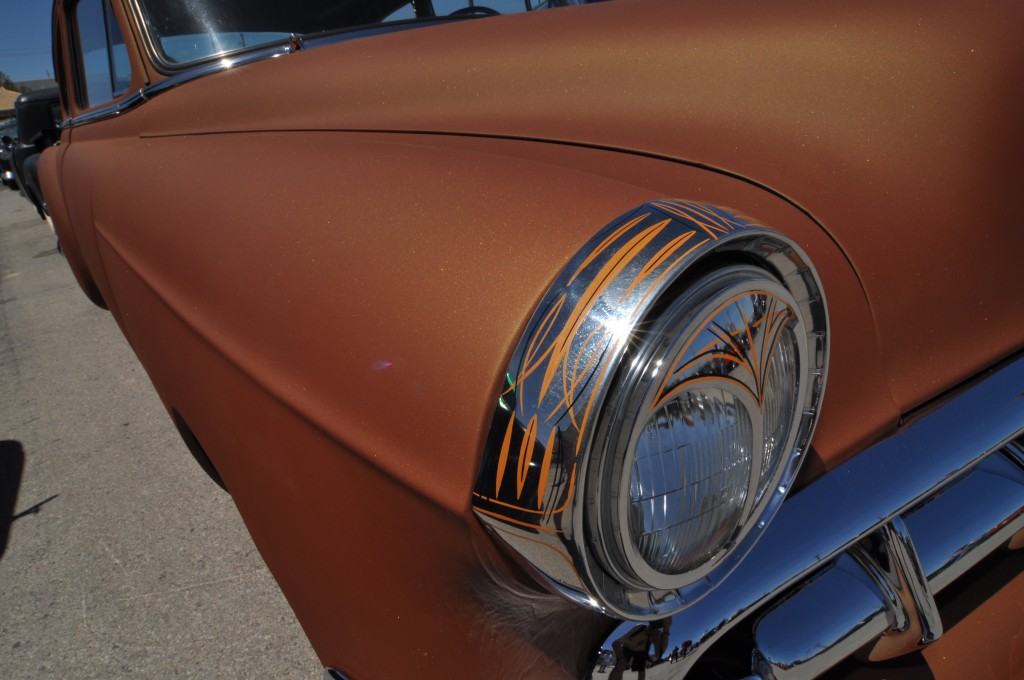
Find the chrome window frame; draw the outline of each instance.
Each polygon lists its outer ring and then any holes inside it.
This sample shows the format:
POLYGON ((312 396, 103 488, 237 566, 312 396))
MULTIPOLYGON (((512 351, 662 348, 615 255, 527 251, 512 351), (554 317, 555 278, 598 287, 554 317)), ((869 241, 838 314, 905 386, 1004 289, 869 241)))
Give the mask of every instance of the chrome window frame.
MULTIPOLYGON (((129 88, 119 91, 115 89, 116 81, 116 70, 109 27, 113 25, 117 27, 126 49, 128 44, 128 37, 120 23, 112 5, 115 0, 100 0, 100 5, 103 16, 107 53, 108 71, 111 81, 111 97, 92 104, 88 101, 89 89, 86 80, 84 61, 84 50, 79 29, 78 9, 84 0, 70 0, 64 4, 64 22, 67 32, 69 45, 60 44, 58 49, 71 48, 73 71, 71 79, 74 91, 73 100, 76 106, 82 109, 107 109, 110 102, 116 102, 129 94, 129 88)), ((131 68, 129 63, 129 81, 131 74, 131 68)), ((62 64, 59 70, 63 71, 62 64)))
POLYGON ((250 47, 214 54, 204 58, 180 63, 166 59, 147 22, 140 0, 126 0, 142 42, 147 59, 161 75, 174 76, 227 60, 236 65, 266 58, 266 52, 286 53, 309 47, 315 47, 360 38, 386 34, 412 28, 478 19, 479 15, 436 17, 428 20, 416 19, 349 27, 307 36, 298 36, 293 34, 290 38, 262 43, 250 47))
MULTIPOLYGON (((210 65, 224 60, 247 63, 251 60, 241 60, 236 58, 242 55, 253 54, 261 54, 268 51, 278 52, 289 45, 289 39, 264 43, 250 47, 216 54, 200 59, 182 63, 166 60, 162 50, 154 39, 153 33, 150 28, 139 0, 127 0, 127 4, 137 28, 147 60, 151 63, 158 72, 164 75, 172 76, 210 65)), ((205 70, 203 75, 208 74, 205 70)))

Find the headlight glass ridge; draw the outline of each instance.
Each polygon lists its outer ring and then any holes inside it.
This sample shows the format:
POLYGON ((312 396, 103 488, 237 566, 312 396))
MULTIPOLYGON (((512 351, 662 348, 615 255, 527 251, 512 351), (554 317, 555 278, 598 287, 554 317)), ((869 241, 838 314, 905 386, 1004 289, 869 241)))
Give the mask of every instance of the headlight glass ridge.
POLYGON ((719 268, 692 283, 661 312, 653 312, 623 357, 619 379, 613 381, 603 414, 606 447, 597 446, 595 460, 602 460, 590 482, 602 486, 608 507, 598 503, 588 508, 594 531, 605 532, 605 564, 621 578, 642 587, 681 588, 705 576, 774 509, 768 490, 782 483, 795 432, 793 418, 800 395, 800 368, 808 359, 803 327, 792 296, 775 278, 762 269, 744 264, 719 268))

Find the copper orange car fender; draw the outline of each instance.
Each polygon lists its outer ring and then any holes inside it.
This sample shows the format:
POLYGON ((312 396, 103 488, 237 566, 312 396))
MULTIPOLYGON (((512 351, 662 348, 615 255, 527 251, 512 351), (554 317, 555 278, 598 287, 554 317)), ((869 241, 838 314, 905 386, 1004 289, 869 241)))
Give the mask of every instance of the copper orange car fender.
POLYGON ((774 188, 814 214, 852 257, 870 298, 890 387, 900 411, 907 412, 1018 350, 1024 316, 1013 254, 1024 249, 1013 202, 1019 181, 1019 149, 1012 144, 1024 109, 1024 92, 1013 86, 1024 65, 1024 46, 1010 27, 1024 24, 1024 4, 1010 1, 978 5, 953 1, 841 3, 835 6, 799 0, 768 4, 655 1, 602 3, 577 10, 507 16, 498 21, 440 26, 317 48, 201 80, 152 100, 143 135, 270 130, 348 130, 426 132, 513 137, 593 145, 659 155, 723 169, 774 188), (922 285, 908 285, 908 272, 919 272, 922 285))
POLYGON ((400 675, 418 667, 424 675, 443 675, 447 662, 488 677, 501 670, 515 677, 525 662, 542 675, 580 663, 575 657, 607 632, 608 621, 520 583, 469 512, 469 498, 501 371, 539 296, 578 246, 617 215, 649 199, 685 194, 756 215, 799 241, 822 272, 837 330, 830 387, 814 451, 831 462, 893 427, 897 416, 882 375, 866 300, 843 254, 812 220, 785 201, 749 183, 702 169, 624 154, 511 141, 409 135, 297 132, 110 139, 78 161, 71 145, 66 163, 88 162, 95 170, 88 187, 65 186, 74 201, 91 200, 96 246, 112 295, 112 308, 168 407, 180 411, 225 480, 256 542, 324 661, 361 675, 345 661, 372 657, 400 675), (429 585, 416 596, 388 584, 411 577, 429 585), (145 164, 148 181, 123 192, 145 164), (393 639, 415 639, 418 645, 396 651, 393 639), (548 623, 534 621, 537 607, 549 612, 548 623), (855 407, 861 416, 852 426, 844 414, 855 407))

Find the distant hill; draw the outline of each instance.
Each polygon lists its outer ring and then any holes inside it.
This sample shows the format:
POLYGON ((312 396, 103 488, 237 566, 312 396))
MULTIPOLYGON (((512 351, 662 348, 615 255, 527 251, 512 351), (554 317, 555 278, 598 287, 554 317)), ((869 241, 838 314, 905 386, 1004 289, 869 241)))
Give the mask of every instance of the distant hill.
POLYGON ((20 93, 16 92, 0 87, 0 117, 4 117, 4 114, 13 113, 14 103, 20 93))
POLYGON ((23 81, 17 83, 22 92, 28 92, 43 89, 57 87, 56 81, 52 79, 37 79, 39 80, 23 81))

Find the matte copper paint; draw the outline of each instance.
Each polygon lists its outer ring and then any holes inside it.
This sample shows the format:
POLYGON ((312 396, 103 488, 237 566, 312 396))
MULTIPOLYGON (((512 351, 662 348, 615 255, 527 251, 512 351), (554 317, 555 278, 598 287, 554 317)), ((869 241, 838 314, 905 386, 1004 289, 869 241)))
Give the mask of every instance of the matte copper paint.
MULTIPOLYGON (((610 622, 542 592, 509 563, 469 512, 470 494, 503 368, 542 293, 579 246, 613 218, 647 201, 675 196, 730 207, 783 231, 799 243, 819 270, 830 307, 833 337, 829 383, 806 475, 812 477, 895 428, 899 418, 1021 347, 1024 327, 1017 263, 1024 241, 1014 197, 1021 178, 1023 5, 937 3, 695 2, 621 0, 607 4, 434 27, 315 49, 221 73, 166 92, 119 118, 63 131, 63 146, 44 154, 40 177, 71 266, 84 288, 107 303, 169 408, 177 408, 207 451, 321 658, 357 677, 552 677, 575 672, 610 622)), ((133 84, 160 77, 133 53, 133 84)))
POLYGON ((904 412, 1019 348, 1024 307, 1017 293, 1014 257, 1021 247, 1014 197, 1024 172, 1018 126, 1024 114, 1024 92, 1017 86, 1024 67, 1024 48, 1014 27, 1024 25, 1022 3, 905 2, 817 3, 801 0, 774 3, 659 0, 640 2, 626 0, 570 10, 505 17, 498 21, 444 26, 302 52, 186 89, 155 104, 171 114, 150 118, 142 132, 148 136, 203 131, 330 129, 423 131, 513 136, 599 145, 662 155, 721 168, 754 179, 792 198, 822 222, 849 254, 871 300, 892 393, 904 412), (999 242, 984 258, 964 256, 964 250, 999 242), (298 70, 317 80, 316 89, 294 75, 298 70), (920 279, 943 282, 940 296, 920 279), (979 348, 965 357, 962 347, 979 348))

